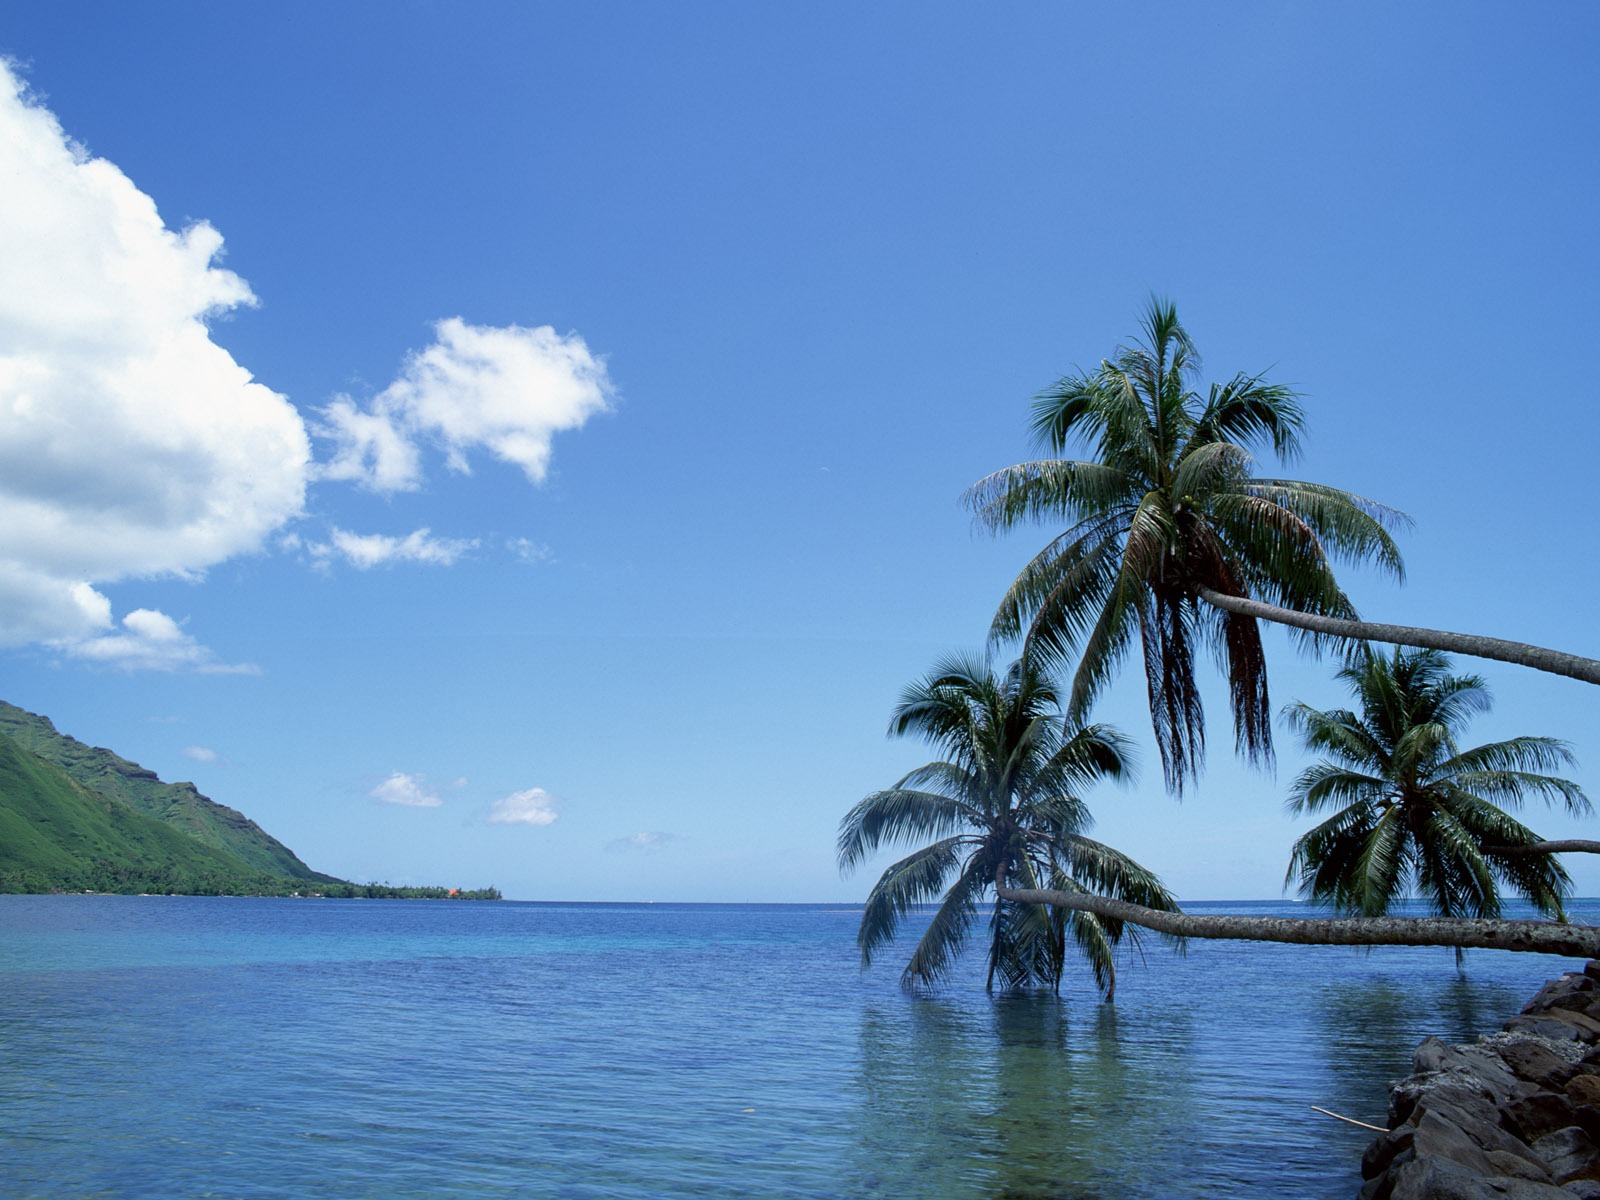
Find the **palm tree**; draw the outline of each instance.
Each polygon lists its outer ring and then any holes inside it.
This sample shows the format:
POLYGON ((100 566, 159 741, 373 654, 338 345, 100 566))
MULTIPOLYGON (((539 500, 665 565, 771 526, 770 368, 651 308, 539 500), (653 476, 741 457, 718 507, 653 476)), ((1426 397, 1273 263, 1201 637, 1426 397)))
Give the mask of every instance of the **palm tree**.
POLYGON ((1283 462, 1297 454, 1304 417, 1295 393, 1258 375, 1239 375, 1200 394, 1192 388, 1200 359, 1172 304, 1152 299, 1143 321, 1143 339, 1120 348, 1093 373, 1064 378, 1035 402, 1033 432, 1058 457, 1077 438, 1093 446, 1093 461, 1047 458, 1010 467, 981 480, 966 494, 980 524, 994 532, 1039 519, 1065 519, 1070 526, 1029 562, 1004 596, 991 631, 995 640, 1019 636, 1055 664, 1080 656, 1067 711, 1079 719, 1114 675, 1137 635, 1142 647, 1151 714, 1167 783, 1175 792, 1198 775, 1204 752, 1204 717, 1193 668, 1199 651, 1211 649, 1228 673, 1237 747, 1249 760, 1271 761, 1271 713, 1258 617, 1290 625, 1316 645, 1329 637, 1389 641, 1504 659, 1600 683, 1600 662, 1496 639, 1361 622, 1333 577, 1332 562, 1369 563, 1400 580, 1404 567, 1389 530, 1407 519, 1382 505, 1326 485, 1254 476, 1252 448, 1265 448, 1283 462))
MULTIPOLYGON (((1092 820, 1075 790, 1102 779, 1122 779, 1130 770, 1126 739, 1109 726, 1070 726, 1061 714, 1056 687, 1027 655, 998 678, 985 661, 953 655, 905 690, 891 717, 890 735, 918 734, 949 756, 919 767, 890 788, 867 795, 843 818, 837 846, 841 870, 850 871, 884 845, 935 839, 885 870, 865 903, 858 938, 864 967, 914 906, 943 898, 902 974, 906 986, 935 983, 950 969, 990 887, 1050 887, 1067 893, 1100 892, 1155 909, 1172 910, 1176 904, 1156 877, 1128 857, 1083 835, 1092 820)), ((1058 990, 1069 936, 1083 953, 1108 1001, 1115 992, 1113 949, 1125 934, 1122 921, 995 897, 990 919, 988 987, 1049 986, 1058 990)))
POLYGON ((1439 917, 1499 917, 1502 886, 1524 896, 1541 912, 1559 919, 1570 879, 1549 854, 1506 853, 1539 845, 1540 837, 1508 814, 1500 805, 1519 806, 1527 794, 1563 804, 1574 815, 1592 812, 1578 784, 1542 772, 1574 762, 1568 746, 1555 738, 1523 736, 1462 750, 1457 737, 1472 714, 1488 710, 1491 698, 1481 677, 1451 674, 1447 657, 1436 650, 1397 650, 1390 657, 1365 649, 1337 676, 1350 686, 1361 710, 1316 710, 1300 702, 1286 708, 1285 717, 1310 749, 1326 756, 1294 781, 1287 806, 1294 814, 1332 813, 1295 842, 1286 881, 1298 878, 1301 895, 1351 914, 1382 917, 1405 895, 1419 893, 1439 917))
POLYGON ((1493 949, 1600 958, 1600 929, 1566 923, 1560 912, 1568 876, 1549 855, 1560 850, 1597 850, 1593 841, 1544 842, 1497 807, 1535 794, 1574 813, 1589 813, 1590 803, 1575 783, 1540 773, 1573 761, 1565 744, 1550 738, 1521 737, 1461 751, 1455 740, 1467 717, 1488 707, 1489 696, 1480 678, 1452 676, 1442 653, 1396 651, 1391 659, 1367 651, 1340 675, 1355 688, 1363 714, 1293 705, 1285 714, 1311 747, 1334 759, 1308 769, 1294 783, 1290 806, 1296 812, 1340 810, 1296 843, 1288 877, 1299 874, 1304 894, 1361 916, 1294 918, 1180 913, 1143 908, 1116 898, 1044 888, 998 888, 1003 900, 1080 910, 1174 936, 1321 945, 1387 945, 1493 949), (1520 893, 1558 921, 1511 920, 1498 917, 1501 885, 1520 893), (1444 917, 1385 917, 1393 901, 1416 887, 1444 917))

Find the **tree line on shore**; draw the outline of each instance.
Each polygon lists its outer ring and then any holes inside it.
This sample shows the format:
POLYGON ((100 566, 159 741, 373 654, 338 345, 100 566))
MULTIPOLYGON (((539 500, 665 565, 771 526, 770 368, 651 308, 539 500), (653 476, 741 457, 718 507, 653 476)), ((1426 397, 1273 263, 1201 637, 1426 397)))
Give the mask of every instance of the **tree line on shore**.
POLYGON ((1107 1000, 1115 993, 1113 947, 1142 928, 1164 935, 1340 944, 1477 947, 1589 956, 1600 954, 1597 932, 1566 924, 1562 904, 1571 883, 1556 853, 1600 850, 1600 841, 1547 842, 1508 812, 1532 797, 1584 816, 1593 810, 1578 784, 1550 773, 1574 762, 1564 742, 1531 734, 1463 749, 1465 724, 1490 705, 1483 679, 1455 672, 1446 652, 1503 661, 1600 684, 1600 661, 1504 639, 1362 621, 1333 574, 1336 563, 1369 565, 1402 582, 1405 568, 1393 535, 1409 518, 1374 501, 1331 486, 1254 474, 1256 448, 1287 462, 1298 453, 1305 418, 1296 393, 1256 373, 1197 390, 1198 352, 1170 302, 1151 299, 1139 340, 1121 347, 1093 373, 1063 378, 1034 403, 1032 432, 1049 455, 980 479, 965 496, 980 527, 996 534, 1037 521, 1066 524, 1005 591, 990 630, 990 650, 1016 645, 1016 660, 997 670, 988 658, 950 657, 905 690, 891 717, 890 734, 921 737, 945 755, 861 800, 842 820, 837 853, 848 871, 890 844, 917 846, 883 872, 866 903, 857 939, 866 965, 916 906, 938 905, 901 978, 909 985, 936 983, 952 966, 985 902, 989 904, 988 986, 1059 986, 1069 941, 1085 956, 1107 1000), (1325 817, 1293 844, 1286 881, 1339 917, 1274 918, 1186 915, 1150 870, 1085 835, 1091 820, 1078 791, 1128 774, 1127 738, 1087 715, 1138 645, 1165 785, 1175 796, 1199 780, 1205 760, 1205 714, 1195 666, 1209 652, 1225 674, 1238 754, 1263 767, 1274 757, 1262 619, 1288 626, 1305 649, 1336 654, 1356 707, 1323 711, 1294 703, 1282 718, 1320 760, 1294 779, 1286 801, 1291 812, 1325 817), (1551 921, 1504 920, 1501 891, 1522 896, 1551 921), (1428 902, 1433 918, 1389 916, 1412 893, 1428 902), (1089 447, 1091 458, 1063 457, 1076 443, 1089 447))
POLYGON ((193 871, 170 865, 140 868, 114 861, 96 859, 67 874, 29 869, 0 869, 0 894, 90 893, 327 898, 501 900, 503 895, 494 887, 468 889, 433 886, 404 886, 373 882, 363 884, 327 879, 315 881, 267 876, 250 877, 226 872, 193 871))

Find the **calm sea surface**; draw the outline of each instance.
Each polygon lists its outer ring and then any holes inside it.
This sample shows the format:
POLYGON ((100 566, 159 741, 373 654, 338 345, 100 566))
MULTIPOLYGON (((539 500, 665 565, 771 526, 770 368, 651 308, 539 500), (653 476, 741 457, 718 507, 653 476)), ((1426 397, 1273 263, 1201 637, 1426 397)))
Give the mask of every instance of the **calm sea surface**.
MULTIPOLYGON (((1098 1004, 1085 970, 1074 971, 1059 998, 985 996, 980 951, 940 994, 907 994, 896 985, 908 940, 863 975, 852 942, 859 913, 844 906, 591 905, 0 895, 0 1196, 27 1197, 477 1198, 892 1197, 896 1200, 1354 1197, 1366 1133, 1311 1111, 1312 1104, 1382 1124, 1386 1081, 1408 1072, 1412 1046, 1429 1032, 1462 1041, 1496 1028, 1569 960, 1473 951, 1459 977, 1450 950, 1360 950, 1195 942, 1181 958, 1155 939, 1121 968, 1116 1005, 1098 1004)), ((1293 904, 1193 904, 1192 911, 1304 912, 1293 904)), ((1600 902, 1581 903, 1577 915, 1600 922, 1600 902)))

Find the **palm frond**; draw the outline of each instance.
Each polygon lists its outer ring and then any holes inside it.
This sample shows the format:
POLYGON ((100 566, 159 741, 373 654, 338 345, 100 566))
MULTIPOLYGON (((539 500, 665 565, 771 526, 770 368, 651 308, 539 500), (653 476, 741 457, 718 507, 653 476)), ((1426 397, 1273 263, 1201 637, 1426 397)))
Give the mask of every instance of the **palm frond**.
POLYGON ((901 978, 902 986, 935 985, 947 974, 963 946, 976 912, 976 905, 991 877, 990 865, 982 855, 974 854, 966 863, 957 879, 947 892, 909 959, 901 978))
POLYGON ((945 881, 960 863, 962 848, 972 842, 970 838, 958 836, 944 839, 915 852, 886 869, 870 893, 865 904, 857 937, 863 967, 869 966, 874 950, 893 938, 900 922, 913 907, 933 900, 943 889, 945 881))
MULTIPOLYGON (((970 806, 948 796, 902 787, 870 793, 848 812, 841 824, 836 851, 841 871, 848 872, 885 845, 934 837, 951 836, 972 822, 975 812, 970 806)), ((929 766, 950 766, 942 763, 929 766)))

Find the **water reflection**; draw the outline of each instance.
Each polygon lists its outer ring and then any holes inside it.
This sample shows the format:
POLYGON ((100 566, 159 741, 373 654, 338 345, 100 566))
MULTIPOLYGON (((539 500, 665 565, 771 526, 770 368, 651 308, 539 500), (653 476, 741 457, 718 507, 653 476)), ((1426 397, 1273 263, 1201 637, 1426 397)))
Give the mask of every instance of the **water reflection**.
POLYGON ((1118 1012, 1110 1005, 1074 1005, 1050 995, 1018 994, 974 1001, 917 996, 901 1010, 868 1008, 861 1016, 857 1077, 864 1110, 855 1125, 857 1169, 867 1195, 920 1195, 932 1200, 1104 1200, 1161 1193, 1161 1169, 1142 1153, 1130 1155, 1129 1145, 1171 1148, 1170 1132, 1192 1106, 1183 1066, 1188 1047, 1167 1045, 1168 1053, 1151 1054, 1148 1046, 1129 1053, 1120 1033, 1118 1012))

